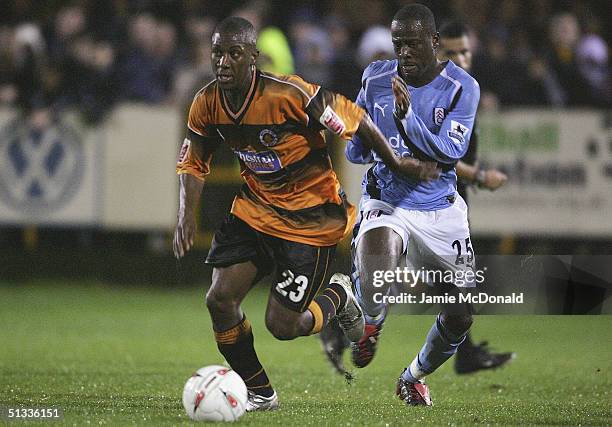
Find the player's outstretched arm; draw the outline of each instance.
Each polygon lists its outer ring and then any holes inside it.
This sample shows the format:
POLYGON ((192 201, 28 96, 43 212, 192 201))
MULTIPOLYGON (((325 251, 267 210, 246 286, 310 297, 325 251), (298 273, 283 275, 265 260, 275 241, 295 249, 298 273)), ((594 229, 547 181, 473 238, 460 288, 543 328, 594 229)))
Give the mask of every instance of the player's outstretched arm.
POLYGON ((173 250, 176 258, 182 258, 193 245, 197 227, 195 217, 197 207, 199 203, 201 193, 205 182, 200 180, 194 176, 189 174, 181 174, 179 177, 179 204, 177 225, 175 230, 173 242, 173 250))
POLYGON ((479 169, 477 161, 473 166, 463 161, 459 161, 456 165, 456 169, 457 177, 465 180, 471 183, 476 181, 479 169))
POLYGON ((362 119, 356 132, 356 136, 365 144, 375 151, 386 165, 396 174, 409 176, 421 180, 429 181, 438 178, 441 172, 438 168, 436 162, 427 162, 412 158, 404 158, 395 156, 390 146, 381 132, 372 121, 369 115, 365 114, 362 119))
POLYGON ((478 187, 487 189, 493 191, 504 185, 508 179, 507 175, 500 171, 495 169, 490 169, 486 170, 478 168, 478 162, 474 165, 470 165, 462 161, 459 161, 456 166, 457 176, 471 183, 478 185, 478 187))
POLYGON ((301 80, 294 79, 294 83, 300 83, 305 90, 313 92, 312 98, 304 97, 304 109, 310 119, 306 121, 307 125, 319 130, 321 126, 345 140, 355 139, 360 141, 361 147, 357 147, 361 153, 366 153, 373 149, 395 174, 408 176, 423 180, 437 179, 440 172, 434 162, 425 162, 412 158, 408 159, 395 156, 387 140, 362 107, 348 100, 344 96, 314 85, 309 84, 301 80))

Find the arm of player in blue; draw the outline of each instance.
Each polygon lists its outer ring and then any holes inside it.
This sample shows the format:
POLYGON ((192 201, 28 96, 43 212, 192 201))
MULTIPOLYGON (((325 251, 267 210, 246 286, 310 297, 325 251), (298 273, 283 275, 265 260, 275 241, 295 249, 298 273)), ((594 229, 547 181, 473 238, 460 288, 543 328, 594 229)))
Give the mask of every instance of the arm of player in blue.
MULTIPOLYGON (((373 154, 370 148, 365 146, 357 135, 354 135, 352 139, 347 144, 345 150, 345 156, 351 163, 360 164, 372 163, 374 161, 373 154)), ((355 102, 355 103, 366 110, 366 114, 370 114, 367 111, 365 99, 365 92, 362 86, 355 102)))
POLYGON ((479 86, 475 83, 470 87, 463 86, 457 102, 453 109, 449 112, 442 124, 438 135, 431 132, 410 106, 406 117, 400 121, 407 137, 421 150, 431 158, 443 163, 454 163, 461 159, 467 151, 472 131, 480 94, 479 86))
POLYGON ((345 149, 345 153, 346 157, 351 163, 360 164, 365 164, 372 163, 374 160, 372 153, 370 149, 364 146, 358 137, 354 136, 353 139, 348 142, 345 149))

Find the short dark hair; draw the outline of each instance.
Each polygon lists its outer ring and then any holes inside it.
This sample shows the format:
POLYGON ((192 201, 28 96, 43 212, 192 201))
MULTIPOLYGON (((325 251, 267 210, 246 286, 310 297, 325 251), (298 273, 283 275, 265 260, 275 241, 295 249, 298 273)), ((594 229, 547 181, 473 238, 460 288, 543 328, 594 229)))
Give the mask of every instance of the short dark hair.
POLYGON ((469 30, 468 26, 462 22, 458 21, 449 21, 445 23, 440 27, 440 36, 444 38, 457 38, 462 37, 469 34, 469 30))
POLYGON ((213 34, 222 33, 240 34, 243 42, 249 44, 256 45, 257 39, 257 34, 253 25, 246 19, 239 17, 229 17, 224 19, 219 23, 216 26, 213 34))
POLYGON ((427 6, 416 3, 414 4, 410 4, 403 7, 393 16, 393 21, 403 22, 404 23, 410 21, 417 21, 421 23, 423 27, 432 34, 436 34, 436 26, 434 16, 431 10, 427 6))

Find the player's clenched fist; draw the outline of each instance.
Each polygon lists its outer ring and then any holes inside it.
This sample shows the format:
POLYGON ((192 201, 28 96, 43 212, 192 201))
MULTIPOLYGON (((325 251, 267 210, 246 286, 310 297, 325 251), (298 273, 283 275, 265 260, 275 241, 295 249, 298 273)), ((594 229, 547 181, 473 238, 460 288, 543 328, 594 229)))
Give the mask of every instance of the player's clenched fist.
POLYGON ((173 247, 174 254, 176 258, 182 258, 193 245, 196 231, 196 225, 194 215, 190 213, 191 214, 179 214, 177 226, 174 234, 173 247))
POLYGON ((409 107, 411 103, 411 98, 406 86, 402 79, 398 76, 394 76, 392 80, 392 87, 395 100, 395 113, 398 118, 403 119, 408 111, 409 107))
POLYGON ((490 169, 485 171, 484 175, 484 179, 482 183, 482 187, 484 187, 492 191, 493 191, 505 184, 508 178, 507 175, 502 172, 495 169, 490 169))

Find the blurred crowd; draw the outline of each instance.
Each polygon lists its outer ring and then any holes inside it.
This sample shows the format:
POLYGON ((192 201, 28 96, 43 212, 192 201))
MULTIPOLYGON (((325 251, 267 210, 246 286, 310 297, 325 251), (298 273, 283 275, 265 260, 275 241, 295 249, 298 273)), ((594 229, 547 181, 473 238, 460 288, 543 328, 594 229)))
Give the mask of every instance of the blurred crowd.
MULTIPOLYGON (((261 68, 280 73, 293 73, 354 98, 359 88, 362 69, 373 59, 394 57, 388 28, 393 15, 406 1, 329 0, 323 1, 273 1, 269 0, 235 1, 158 0, 60 1, 10 0, 4 2, 0 22, 0 106, 17 106, 25 110, 77 108, 90 123, 100 121, 117 102, 125 101, 158 104, 187 105, 197 89, 212 79, 210 60, 210 36, 216 22, 226 16, 239 15, 249 19, 258 28, 261 68)), ((609 58, 610 24, 604 20, 607 1, 500 0, 421 1, 432 9, 439 25, 448 20, 461 20, 469 26, 474 55, 473 73, 481 85, 483 108, 503 108, 523 105, 561 107, 610 107, 611 89, 609 58)))

